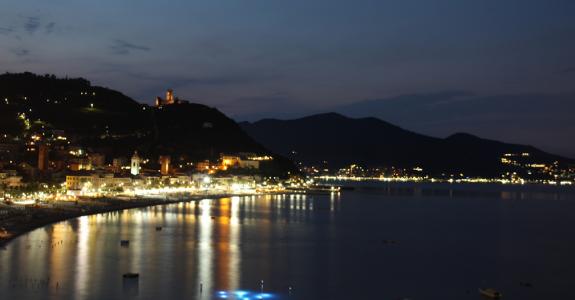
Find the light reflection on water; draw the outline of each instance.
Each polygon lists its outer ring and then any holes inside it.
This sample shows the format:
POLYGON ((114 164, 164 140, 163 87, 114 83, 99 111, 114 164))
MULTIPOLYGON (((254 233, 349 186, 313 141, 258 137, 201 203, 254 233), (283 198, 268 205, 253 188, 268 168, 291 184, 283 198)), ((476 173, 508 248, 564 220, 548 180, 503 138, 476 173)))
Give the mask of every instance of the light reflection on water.
POLYGON ((90 267, 91 267, 88 263, 91 232, 90 233, 91 229, 89 217, 86 216, 78 218, 78 227, 77 234, 78 238, 77 247, 78 252, 75 258, 76 259, 75 278, 75 285, 74 290, 76 293, 75 298, 80 299, 85 297, 84 293, 86 292, 86 288, 88 283, 88 277, 91 272, 90 267))
MULTIPOLYGON (((270 275, 269 247, 262 245, 252 248, 249 240, 267 238, 272 234, 271 225, 278 222, 304 222, 306 211, 314 209, 308 197, 301 195, 258 196, 236 197, 182 203, 87 216, 54 224, 33 231, 13 241, 0 255, 0 296, 27 298, 41 297, 52 299, 88 299, 118 297, 152 298, 170 296, 204 299, 212 299, 216 290, 234 291, 242 289, 242 248, 258 252, 256 258, 250 255, 249 260, 258 259, 261 270, 254 270, 262 279, 270 275), (139 279, 122 279, 122 274, 130 272, 140 273, 139 279), (247 226, 254 234, 242 241, 242 231, 247 226), (130 240, 128 247, 120 247, 120 240, 130 240)), ((257 287, 259 279, 251 284, 257 287)))
POLYGON ((199 203, 201 213, 199 224, 200 230, 198 242, 199 243, 198 250, 199 269, 198 274, 199 284, 196 283, 196 286, 202 285, 202 294, 204 290, 209 291, 212 289, 211 277, 212 267, 211 265, 212 261, 212 252, 211 245, 212 247, 211 234, 212 230, 211 213, 211 201, 203 200, 199 203))
POLYGON ((414 299, 477 299, 476 288, 485 285, 501 288, 507 299, 541 299, 542 295, 575 295, 569 287, 575 274, 575 260, 571 258, 575 248, 575 199, 573 191, 487 190, 476 193, 465 190, 400 187, 322 195, 289 195, 236 197, 182 203, 88 216, 47 226, 16 239, 0 255, 0 299, 216 299, 219 292, 250 291, 256 296, 262 279, 266 282, 265 292, 282 299, 397 299, 407 297, 414 299), (518 286, 520 280, 533 280, 537 289, 527 290, 518 286), (139 279, 123 279, 122 273, 139 272, 139 279), (129 247, 120 247, 120 240, 130 240, 129 247), (383 240, 397 240, 398 244, 385 244, 383 240), (288 288, 293 287, 294 295, 288 295, 288 288))

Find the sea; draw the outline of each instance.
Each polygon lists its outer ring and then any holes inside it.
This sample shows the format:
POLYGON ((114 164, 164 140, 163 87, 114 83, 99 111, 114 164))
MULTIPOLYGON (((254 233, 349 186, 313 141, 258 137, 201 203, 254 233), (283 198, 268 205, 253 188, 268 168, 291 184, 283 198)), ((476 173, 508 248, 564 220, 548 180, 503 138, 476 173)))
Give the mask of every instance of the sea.
POLYGON ((492 288, 502 293, 504 299, 575 299, 575 187, 527 185, 365 182, 329 182, 349 187, 335 193, 298 195, 284 194, 207 199, 85 216, 45 226, 18 237, 0 251, 0 299, 315 299, 353 300, 357 299, 483 299, 478 289, 492 288))

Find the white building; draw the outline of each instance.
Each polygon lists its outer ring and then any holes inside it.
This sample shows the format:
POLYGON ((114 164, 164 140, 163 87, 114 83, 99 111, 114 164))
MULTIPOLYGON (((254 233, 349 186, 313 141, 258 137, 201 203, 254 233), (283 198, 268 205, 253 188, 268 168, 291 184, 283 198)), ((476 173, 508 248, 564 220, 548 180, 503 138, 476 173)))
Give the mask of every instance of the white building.
POLYGON ((134 184, 131 178, 123 177, 116 177, 112 174, 106 174, 102 176, 97 174, 80 174, 78 175, 70 175, 66 176, 66 187, 68 191, 74 191, 99 190, 105 188, 111 189, 118 188, 130 187, 134 184))
POLYGON ((141 160, 136 150, 134 153, 134 154, 131 159, 131 168, 130 166, 131 174, 134 175, 139 175, 140 171, 140 164, 141 160))

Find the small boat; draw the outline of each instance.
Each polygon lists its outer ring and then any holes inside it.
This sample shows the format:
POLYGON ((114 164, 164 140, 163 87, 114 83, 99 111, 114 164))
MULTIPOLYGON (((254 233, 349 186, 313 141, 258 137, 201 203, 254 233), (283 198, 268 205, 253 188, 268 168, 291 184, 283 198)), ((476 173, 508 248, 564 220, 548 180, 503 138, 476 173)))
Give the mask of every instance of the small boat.
POLYGON ((156 229, 156 231, 161 231, 162 229, 162 227, 161 226, 157 226, 156 229))
POLYGON ((123 278, 133 279, 135 278, 139 278, 139 273, 125 273, 124 275, 123 273, 123 278))
POLYGON ((498 299, 502 298, 502 294, 494 289, 491 288, 483 289, 480 288, 479 291, 480 294, 486 297, 493 299, 498 299))
POLYGON ((120 243, 121 246, 129 246, 129 240, 121 240, 120 243))

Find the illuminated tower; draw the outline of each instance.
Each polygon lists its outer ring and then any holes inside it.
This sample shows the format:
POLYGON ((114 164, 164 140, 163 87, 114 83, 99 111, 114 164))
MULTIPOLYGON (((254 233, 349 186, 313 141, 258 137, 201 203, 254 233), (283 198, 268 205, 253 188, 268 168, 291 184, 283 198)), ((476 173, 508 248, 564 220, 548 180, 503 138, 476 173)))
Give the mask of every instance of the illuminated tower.
POLYGON ((39 171, 45 171, 48 167, 48 159, 49 161, 48 155, 49 149, 47 145, 45 144, 40 144, 38 150, 38 167, 39 171))
POLYGON ((130 168, 132 176, 133 175, 139 175, 140 171, 140 162, 141 160, 136 150, 134 153, 134 154, 131 159, 131 168, 130 168))
POLYGON ((174 104, 173 90, 172 89, 168 89, 166 93, 166 104, 174 104))
POLYGON ((163 176, 169 175, 170 171, 170 167, 171 157, 169 156, 160 156, 159 161, 161 165, 161 170, 160 168, 161 175, 165 175, 163 176))

